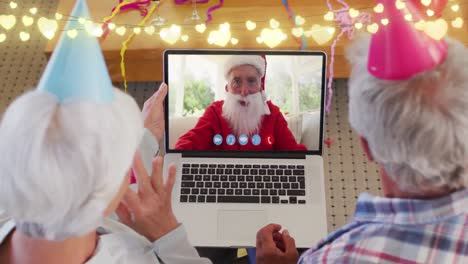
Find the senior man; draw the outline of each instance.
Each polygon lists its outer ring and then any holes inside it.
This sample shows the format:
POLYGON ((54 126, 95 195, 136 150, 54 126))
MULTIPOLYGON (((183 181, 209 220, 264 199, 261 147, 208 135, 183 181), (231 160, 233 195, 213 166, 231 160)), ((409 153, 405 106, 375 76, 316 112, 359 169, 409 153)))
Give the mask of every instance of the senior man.
POLYGON ((397 27, 373 36, 371 44, 368 37, 361 38, 348 51, 352 72, 349 82, 349 117, 351 125, 359 135, 362 147, 368 158, 379 165, 383 197, 362 193, 357 202, 355 214, 349 223, 329 235, 299 258, 293 239, 286 230, 281 232, 281 225, 270 224, 257 233, 257 263, 406 263, 468 263, 468 64, 468 50, 460 43, 451 39, 436 41, 421 32, 404 27, 405 23, 394 20, 388 27, 397 27), (397 43, 391 32, 406 36, 404 43, 397 43), (405 58, 404 53, 412 54, 405 58))
POLYGON ((209 106, 193 128, 179 138, 174 148, 182 150, 300 150, 307 150, 305 146, 297 143, 280 109, 270 101, 266 101, 265 89, 262 83, 266 70, 266 60, 261 55, 232 55, 224 65, 224 73, 227 83, 225 87, 226 95, 225 100, 216 101, 209 106), (216 145, 213 141, 215 135, 220 135, 224 138, 232 136, 238 139, 244 134, 247 138, 257 135, 261 138, 259 144, 254 144, 250 141, 245 143, 229 144, 224 140, 221 145, 216 145))

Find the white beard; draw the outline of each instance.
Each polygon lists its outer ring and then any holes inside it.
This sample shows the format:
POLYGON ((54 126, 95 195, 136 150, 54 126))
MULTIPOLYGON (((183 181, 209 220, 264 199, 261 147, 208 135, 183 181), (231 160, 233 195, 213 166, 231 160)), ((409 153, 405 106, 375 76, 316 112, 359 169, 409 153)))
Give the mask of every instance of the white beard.
POLYGON ((251 135, 255 134, 259 132, 262 120, 264 115, 269 115, 270 113, 268 106, 265 101, 265 97, 262 91, 245 97, 227 92, 222 109, 222 116, 227 120, 236 136, 238 136, 242 134, 251 135), (245 103, 245 105, 241 105, 241 101, 245 103))

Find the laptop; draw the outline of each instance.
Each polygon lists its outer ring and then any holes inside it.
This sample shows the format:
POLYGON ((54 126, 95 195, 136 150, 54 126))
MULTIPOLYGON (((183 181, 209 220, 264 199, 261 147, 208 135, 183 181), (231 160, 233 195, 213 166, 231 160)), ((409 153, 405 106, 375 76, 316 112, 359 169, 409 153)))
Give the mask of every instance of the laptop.
MULTIPOLYGON (((326 56, 324 52, 291 51, 201 50, 166 50, 164 54, 164 80, 169 87, 165 105, 165 173, 170 163, 175 163, 178 169, 172 200, 172 207, 179 221, 183 223, 187 231, 189 239, 193 245, 207 247, 255 247, 257 230, 270 223, 278 223, 294 237, 297 247, 311 247, 327 234, 327 224, 322 151, 324 111, 326 56), (256 119, 257 129, 250 133, 238 134, 244 121, 257 115, 258 110, 239 118, 227 115, 237 111, 236 101, 245 99, 232 99, 230 89, 234 79, 241 84, 243 80, 227 74, 225 66, 241 57, 252 56, 266 60, 264 74, 261 83, 263 96, 251 96, 248 106, 263 105, 262 110, 268 109, 260 119, 256 119)), ((260 69, 256 68, 260 78, 260 69)))

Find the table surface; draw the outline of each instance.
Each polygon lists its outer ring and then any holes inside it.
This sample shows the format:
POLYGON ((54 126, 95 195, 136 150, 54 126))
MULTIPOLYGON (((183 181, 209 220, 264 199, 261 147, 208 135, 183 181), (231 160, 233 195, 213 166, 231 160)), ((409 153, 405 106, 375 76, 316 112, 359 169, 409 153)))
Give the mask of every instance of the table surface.
MULTIPOLYGON (((171 46, 160 39, 157 28, 155 35, 150 36, 143 32, 135 37, 128 47, 125 60, 128 81, 162 81, 162 58, 163 50, 170 48, 192 48, 216 49, 221 47, 208 44, 207 39, 209 31, 217 29, 218 25, 228 21, 231 25, 232 37, 239 39, 239 43, 235 47, 229 43, 225 48, 236 49, 269 49, 265 45, 255 42, 262 28, 267 27, 271 18, 278 20, 283 31, 288 34, 288 38, 275 48, 285 50, 298 50, 300 46, 297 40, 290 34, 293 24, 288 19, 288 14, 281 1, 261 0, 250 1, 246 0, 225 0, 223 7, 213 12, 213 19, 203 34, 199 33, 194 29, 194 25, 183 22, 192 14, 192 5, 188 3, 181 5, 177 5, 171 0, 160 1, 159 14, 168 20, 168 24, 182 25, 182 34, 187 34, 190 39, 186 42, 179 41, 171 46), (246 30, 245 23, 248 19, 257 22, 257 28, 252 31, 246 30)), ((334 22, 327 22, 322 17, 328 10, 325 0, 317 1, 289 0, 289 5, 296 15, 302 15, 306 21, 303 27, 307 31, 314 23, 323 26, 334 25, 334 22)), ((100 42, 111 77, 114 82, 122 81, 120 66, 120 50, 123 42, 130 34, 131 30, 127 30, 126 36, 119 36, 113 32, 100 42)), ((465 20, 462 29, 456 29, 449 25, 448 35, 460 40, 467 46, 468 42, 468 5, 460 1, 461 7, 457 14, 447 7, 443 16, 447 20, 452 20, 459 15, 465 20)), ((349 77, 349 67, 344 56, 345 48, 351 41, 344 35, 336 46, 334 67, 335 77, 344 78, 349 77)), ((93 19, 97 22, 109 15, 112 9, 118 2, 117 0, 102 0, 98 1, 87 1, 93 19)), ((119 15, 112 21, 118 25, 136 25, 142 18, 139 11, 128 11, 119 15)), ((372 12, 375 0, 353 0, 351 6, 364 12, 372 12)), ((332 41, 320 46, 308 37, 306 50, 321 50, 329 54, 332 41)), ((76 0, 59 0, 57 12, 64 14, 69 14, 76 0)), ((199 23, 204 22, 206 10, 220 1, 218 0, 210 0, 205 4, 197 4, 197 9, 202 19, 199 23)), ((58 39, 57 37, 47 43, 45 52, 49 57, 58 39)), ((340 8, 336 1, 330 1, 334 3, 334 8, 340 8)))

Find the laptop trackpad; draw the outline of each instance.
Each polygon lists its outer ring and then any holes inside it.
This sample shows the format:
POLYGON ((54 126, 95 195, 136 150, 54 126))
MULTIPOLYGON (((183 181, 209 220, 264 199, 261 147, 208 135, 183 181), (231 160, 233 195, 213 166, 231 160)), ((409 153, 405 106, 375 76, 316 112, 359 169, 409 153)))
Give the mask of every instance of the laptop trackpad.
POLYGON ((255 241, 257 231, 267 224, 267 215, 266 211, 258 210, 218 210, 218 240, 240 242, 255 241))

